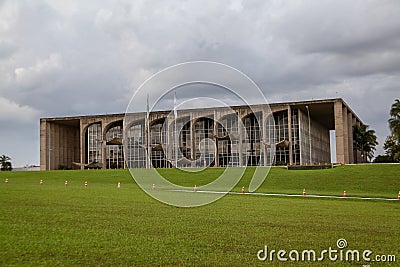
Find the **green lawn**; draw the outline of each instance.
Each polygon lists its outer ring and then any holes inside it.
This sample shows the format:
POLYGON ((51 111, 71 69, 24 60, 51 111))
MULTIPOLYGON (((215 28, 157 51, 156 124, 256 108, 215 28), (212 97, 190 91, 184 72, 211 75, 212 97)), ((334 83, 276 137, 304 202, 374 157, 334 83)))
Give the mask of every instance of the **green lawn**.
MULTIPOLYGON (((336 247, 336 239, 343 238, 347 239, 349 249, 372 250, 374 254, 395 254, 398 262, 390 264, 371 263, 371 266, 398 266, 400 259, 400 201, 371 201, 344 199, 324 199, 271 197, 244 195, 228 195, 216 202, 199 208, 177 208, 160 203, 145 194, 134 182, 127 170, 108 170, 104 171, 63 171, 20 173, 0 173, 0 266, 120 266, 189 265, 212 266, 277 266, 309 266, 311 262, 281 263, 276 260, 259 262, 256 253, 266 245, 271 249, 297 250, 312 249, 316 251, 336 247), (69 187, 64 186, 64 180, 69 180, 69 187), (83 186, 84 181, 90 182, 87 188, 83 186), (39 179, 44 179, 44 184, 40 187, 39 179), (3 184, 7 176, 9 184, 3 184), (122 186, 117 188, 118 180, 122 186)), ((304 187, 309 194, 342 195, 344 189, 349 195, 396 198, 400 187, 400 166, 396 165, 364 166, 344 166, 328 170, 290 171, 280 168, 273 168, 258 192, 264 192, 300 194, 304 187)), ((191 175, 178 170, 159 170, 162 174, 183 185, 206 184, 221 173, 223 169, 209 169, 203 172, 191 175)), ((352 266, 347 262, 332 262, 327 260, 317 263, 323 266, 352 266)), ((234 190, 239 191, 242 185, 247 185, 251 176, 251 169, 234 190)))

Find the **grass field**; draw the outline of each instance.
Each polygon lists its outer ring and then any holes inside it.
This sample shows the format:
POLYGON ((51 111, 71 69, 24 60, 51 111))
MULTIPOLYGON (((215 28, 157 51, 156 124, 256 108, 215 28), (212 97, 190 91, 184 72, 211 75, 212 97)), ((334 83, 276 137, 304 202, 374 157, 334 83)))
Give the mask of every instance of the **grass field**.
MULTIPOLYGON (((277 260, 261 262, 257 259, 257 251, 267 245, 271 249, 297 250, 312 249, 318 252, 329 247, 336 248, 336 239, 343 238, 347 239, 349 249, 371 250, 374 254, 387 254, 396 255, 396 263, 367 263, 373 266, 398 266, 400 261, 400 201, 373 201, 342 199, 317 199, 298 197, 291 198, 244 195, 228 195, 212 204, 196 208, 179 208, 166 205, 153 199, 140 190, 131 177, 128 170, 88 171, 14 172, 0 174, 0 266, 159 266, 255 266, 311 266, 311 262, 281 262, 277 260), (64 186, 64 180, 69 180, 69 187, 64 186), (85 180, 90 184, 86 189, 83 185, 85 180), (44 184, 40 187, 39 179, 44 179, 44 184), (117 181, 121 181, 121 188, 117 188, 117 181), (9 184, 4 183, 5 178, 9 178, 9 184)), ((335 195, 341 196, 346 189, 348 196, 396 198, 400 188, 400 165, 358 166, 343 166, 328 170, 290 171, 280 168, 273 168, 258 192, 300 194, 305 187, 308 194, 335 195)), ((206 184, 224 170, 211 168, 203 172, 190 175, 178 170, 159 170, 171 180, 182 185, 206 184)), ((312 264, 320 266, 360 266, 366 262, 333 262, 327 260, 312 264)), ((233 191, 239 191, 242 186, 248 185, 252 173, 250 169, 233 191)))

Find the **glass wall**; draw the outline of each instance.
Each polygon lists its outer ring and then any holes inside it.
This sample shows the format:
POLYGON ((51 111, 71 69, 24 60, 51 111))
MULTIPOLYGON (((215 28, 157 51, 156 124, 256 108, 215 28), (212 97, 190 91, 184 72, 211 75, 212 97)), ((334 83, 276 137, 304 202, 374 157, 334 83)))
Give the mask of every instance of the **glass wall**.
MULTIPOLYGON (((178 157, 177 155, 178 161, 178 167, 182 167, 183 168, 187 167, 191 167, 191 163, 193 160, 191 155, 192 149, 191 139, 190 132, 191 131, 190 124, 190 118, 188 117, 178 118, 176 125, 176 130, 179 134, 179 144, 177 150, 175 150, 176 148, 175 142, 172 143, 174 143, 173 148, 173 153, 176 154, 178 150, 178 157)), ((176 155, 173 155, 174 160, 176 155)))
POLYGON ((230 166, 239 166, 239 141, 238 122, 238 118, 237 114, 232 114, 225 116, 219 120, 218 129, 218 156, 219 166, 223 167, 230 166))
POLYGON ((297 165, 301 164, 300 157, 300 147, 299 128, 299 122, 298 109, 292 109, 291 111, 292 115, 291 120, 292 142, 291 142, 293 158, 293 165, 297 165))
POLYGON ((214 120, 210 118, 200 118, 195 122, 194 127, 194 134, 196 153, 195 151, 196 161, 196 167, 202 167, 213 166, 215 165, 214 158, 215 158, 214 153, 215 149, 213 140, 214 138, 214 120))
POLYGON ((256 166, 260 164, 261 158, 260 142, 261 134, 262 136, 259 122, 261 121, 261 113, 251 114, 247 116, 243 119, 243 122, 246 132, 243 136, 242 141, 242 147, 243 151, 242 152, 244 161, 247 162, 247 166, 256 166))
POLYGON ((127 152, 127 158, 128 156, 127 162, 128 168, 146 168, 146 156, 145 125, 145 121, 141 120, 133 123, 129 128, 127 134, 128 142, 128 146, 129 150, 127 152))
POLYGON ((102 161, 102 132, 101 125, 100 123, 96 123, 91 125, 87 128, 86 135, 86 162, 87 164, 94 163, 98 163, 102 161))
POLYGON ((151 135, 150 139, 151 159, 152 167, 157 168, 164 168, 168 167, 168 163, 164 150, 166 150, 167 138, 167 132, 166 125, 164 125, 164 123, 165 119, 160 119, 153 123, 150 128, 151 135))
POLYGON ((289 163, 289 139, 288 118, 288 114, 287 110, 285 110, 278 112, 274 113, 275 125, 275 131, 277 139, 276 154, 276 165, 284 165, 288 163, 289 163))
POLYGON ((113 169, 124 168, 124 162, 123 147, 122 142, 123 132, 122 121, 120 121, 112 124, 106 133, 106 167, 109 169, 113 169))

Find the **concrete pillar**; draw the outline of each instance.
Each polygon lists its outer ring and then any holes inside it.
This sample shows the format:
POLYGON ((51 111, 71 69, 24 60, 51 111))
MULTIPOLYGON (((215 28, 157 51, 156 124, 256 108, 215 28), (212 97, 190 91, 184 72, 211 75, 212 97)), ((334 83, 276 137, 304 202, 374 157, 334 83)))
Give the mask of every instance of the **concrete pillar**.
MULTIPOLYGON (((354 141, 352 138, 352 146, 351 150, 353 157, 353 163, 358 163, 357 156, 357 151, 355 151, 354 146, 354 141)), ((352 120, 352 124, 353 126, 357 124, 357 120, 353 115, 352 120)), ((353 133, 352 136, 353 138, 353 133)))
POLYGON ((54 156, 56 152, 55 150, 57 139, 56 133, 55 131, 55 127, 54 123, 49 123, 49 139, 50 137, 49 146, 49 170, 54 170, 55 168, 55 158, 54 156))
POLYGON ((349 163, 353 164, 354 162, 353 145, 353 124, 354 126, 353 120, 353 116, 351 112, 349 112, 348 115, 348 120, 347 118, 348 124, 348 147, 349 163))
MULTIPOLYGON (((243 116, 240 115, 240 112, 238 115, 238 135, 239 141, 238 139, 238 144, 239 152, 238 150, 239 158, 239 166, 244 166, 243 151, 243 143, 244 131, 245 131, 244 127, 243 116)), ((247 165, 247 162, 246 163, 247 165)))
POLYGON ((167 154, 166 156, 170 164, 171 163, 173 167, 175 165, 173 156, 174 144, 175 140, 174 139, 174 125, 175 127, 174 119, 170 116, 169 116, 166 118, 167 122, 166 121, 167 129, 167 154))
POLYGON ((343 117, 342 112, 343 114, 342 102, 337 100, 334 104, 334 120, 335 126, 336 146, 336 161, 339 163, 345 163, 344 148, 343 124, 343 117))
POLYGON ((47 127, 47 123, 45 119, 41 119, 40 122, 40 170, 47 170, 48 166, 48 160, 47 162, 48 154, 48 148, 47 127))
MULTIPOLYGON (((215 167, 219 167, 219 158, 218 143, 218 139, 216 138, 214 138, 215 145, 214 149, 214 153, 215 167)), ((215 111, 214 110, 214 114, 213 118, 214 124, 213 123, 214 129, 214 133, 213 131, 214 136, 218 136, 218 124, 219 118, 217 118, 217 115, 215 111)))
POLYGON ((66 156, 65 150, 66 144, 65 144, 67 140, 65 139, 66 137, 65 133, 65 129, 59 125, 58 124, 59 134, 60 145, 59 156, 59 161, 57 166, 62 165, 66 165, 64 161, 64 160, 66 156))
POLYGON ((87 128, 83 125, 82 121, 80 121, 80 125, 79 134, 80 140, 79 144, 80 148, 80 152, 79 159, 80 157, 81 170, 85 169, 84 168, 83 164, 87 163, 86 162, 86 152, 85 154, 86 148, 85 150, 86 146, 85 140, 86 130, 87 128))
POLYGON ((291 109, 290 105, 287 106, 288 120, 288 129, 289 153, 289 165, 293 165, 293 149, 292 134, 292 130, 291 113, 291 109))
POLYGON ((347 108, 345 107, 343 107, 342 115, 343 121, 343 136, 344 142, 343 140, 344 150, 344 162, 345 164, 349 163, 349 157, 348 138, 349 140, 348 131, 349 133, 348 129, 347 112, 347 108))
POLYGON ((101 133, 102 131, 101 139, 102 163, 102 169, 107 169, 106 156, 107 156, 106 153, 106 133, 105 124, 102 120, 101 123, 101 133))
POLYGON ((267 162, 268 157, 267 156, 266 140, 267 134, 267 116, 268 114, 263 110, 262 109, 261 116, 261 120, 262 125, 261 130, 262 128, 260 147, 262 155, 263 161, 263 166, 267 166, 268 163, 267 162))

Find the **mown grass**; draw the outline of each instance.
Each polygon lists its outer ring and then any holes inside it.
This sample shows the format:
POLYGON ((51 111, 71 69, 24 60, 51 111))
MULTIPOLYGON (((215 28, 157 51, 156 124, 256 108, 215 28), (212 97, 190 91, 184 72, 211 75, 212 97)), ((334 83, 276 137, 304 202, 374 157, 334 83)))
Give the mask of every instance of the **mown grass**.
MULTIPOLYGON (((299 250, 306 249, 322 250, 336 247, 336 239, 346 238, 350 249, 370 249, 376 254, 395 254, 398 261, 390 266, 398 266, 400 251, 398 244, 400 237, 400 201, 362 201, 346 199, 330 200, 320 199, 267 197, 243 195, 228 195, 215 203, 197 208, 177 208, 160 203, 148 196, 135 184, 127 170, 110 170, 106 171, 63 171, 20 173, 0 173, 0 266, 7 266, 178 266, 250 266, 254 265, 309 266, 310 262, 299 263, 259 262, 255 254, 266 245, 271 249, 299 250), (69 187, 64 186, 64 180, 69 180, 69 187), (85 180, 90 184, 86 189, 83 185, 85 180), (10 180, 6 186, 3 182, 6 177, 10 180), (44 179, 44 184, 40 187, 39 179, 44 179), (122 186, 117 188, 118 180, 122 186)), ((289 171, 275 167, 258 192, 300 193, 304 187, 310 193, 337 195, 346 190, 349 195, 396 197, 400 188, 399 165, 381 166, 345 166, 329 170, 307 171, 289 171)), ((175 170, 160 170, 172 180, 179 180, 182 184, 205 183, 220 173, 221 169, 210 169, 192 176, 175 170)), ((326 262, 317 263, 323 266, 349 266, 355 263, 326 262)), ((247 184, 251 176, 251 169, 235 189, 247 184)))
MULTIPOLYGON (((400 188, 400 165, 359 165, 358 166, 344 165, 332 169, 318 170, 293 170, 289 171, 282 167, 273 167, 264 182, 256 192, 275 193, 301 194, 303 189, 306 189, 308 194, 313 194, 342 196, 344 190, 350 196, 396 198, 400 188)), ((189 174, 181 170, 171 169, 160 169, 159 172, 165 177, 174 183, 186 186, 203 185, 208 183, 213 180, 225 170, 222 168, 212 168, 199 173, 189 174)), ((239 191, 243 185, 247 188, 254 172, 254 168, 250 167, 245 173, 242 179, 233 190, 239 191)))

